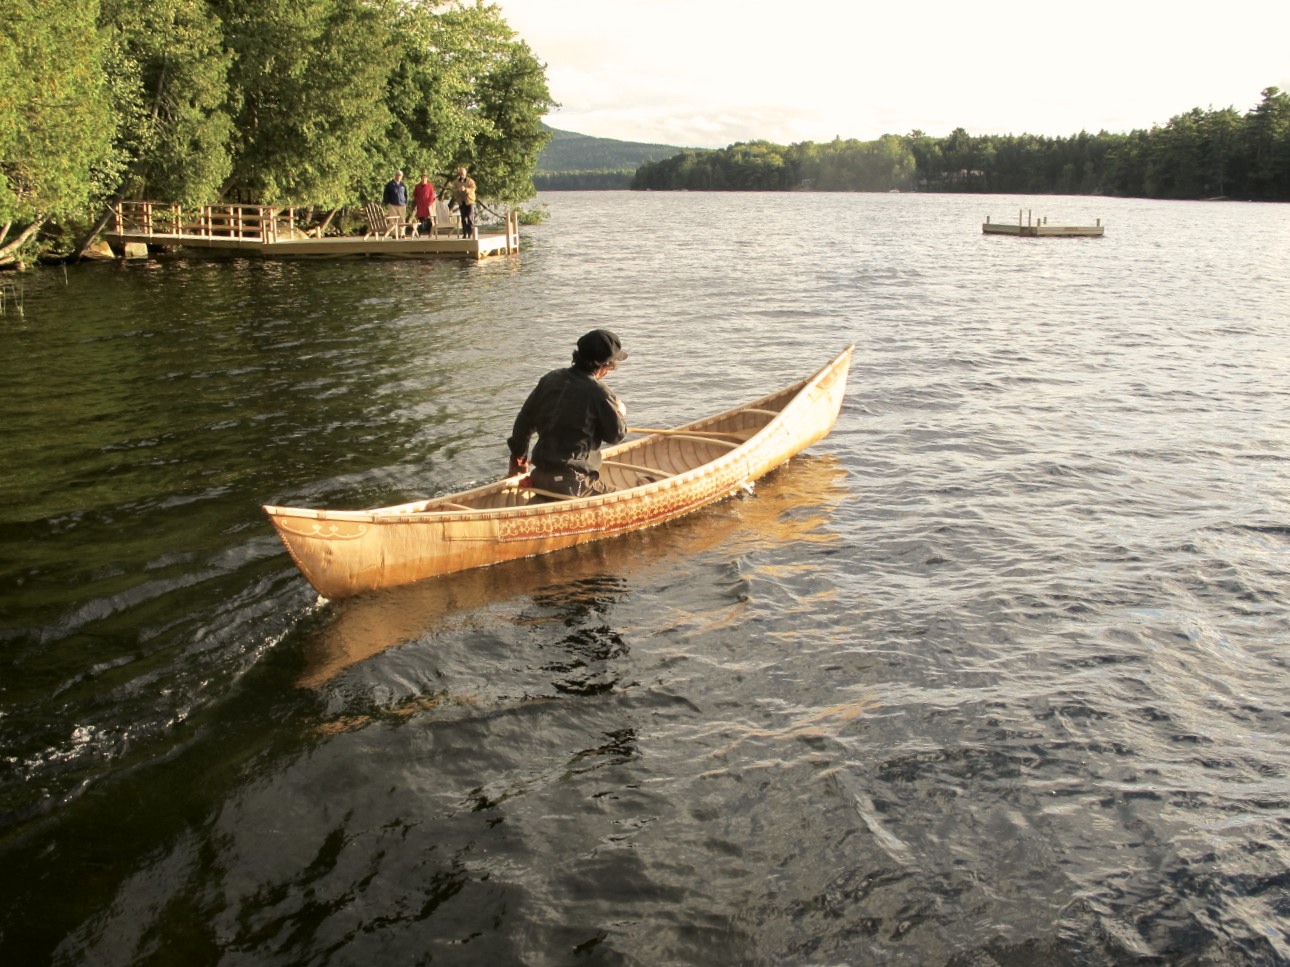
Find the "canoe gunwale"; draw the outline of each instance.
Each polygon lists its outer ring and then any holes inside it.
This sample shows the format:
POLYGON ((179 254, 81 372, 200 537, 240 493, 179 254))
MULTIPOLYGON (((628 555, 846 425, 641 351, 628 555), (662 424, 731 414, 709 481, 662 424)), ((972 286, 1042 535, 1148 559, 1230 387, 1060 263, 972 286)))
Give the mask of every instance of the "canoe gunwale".
MULTIPOLYGON (((770 420, 731 450, 695 467, 659 480, 603 494, 544 504, 472 509, 410 509, 416 507, 451 502, 459 504, 468 499, 510 489, 528 489, 517 486, 523 475, 516 475, 475 488, 399 505, 365 510, 334 510, 264 505, 264 510, 272 517, 297 517, 317 520, 377 524, 423 523, 428 520, 458 521, 530 515, 539 516, 567 508, 605 505, 682 485, 694 476, 712 471, 716 465, 736 459, 755 445, 782 420, 787 409, 811 383, 817 381, 837 364, 839 356, 814 375, 744 405, 676 427, 671 433, 681 433, 751 412, 758 415, 774 415, 770 420), (784 408, 777 411, 768 410, 758 405, 778 398, 787 398, 784 408)), ((607 462, 620 453, 638 448, 663 434, 651 434, 604 449, 601 456, 607 462)), ((734 441, 708 441, 727 445, 734 441)))

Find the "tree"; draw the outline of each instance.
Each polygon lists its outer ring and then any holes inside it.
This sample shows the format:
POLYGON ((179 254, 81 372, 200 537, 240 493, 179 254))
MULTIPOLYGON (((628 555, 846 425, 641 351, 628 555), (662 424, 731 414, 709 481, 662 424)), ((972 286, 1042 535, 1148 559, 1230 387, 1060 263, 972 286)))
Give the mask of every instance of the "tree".
POLYGON ((519 202, 534 195, 532 175, 542 148, 551 137, 541 119, 554 105, 547 86, 544 70, 525 43, 517 42, 509 46, 477 84, 478 114, 485 123, 471 148, 474 173, 488 196, 507 202, 519 202))
POLYGON ((98 0, 0 0, 0 127, 0 260, 11 256, 16 247, 31 239, 48 218, 64 216, 84 209, 104 178, 112 177, 115 158, 112 145, 115 121, 105 75, 106 47, 97 28, 98 0), (17 240, 6 242, 11 228, 17 228, 17 240))
POLYGON ((1273 86, 1262 91, 1263 101, 1246 116, 1250 149, 1251 185, 1256 196, 1270 200, 1290 200, 1290 95, 1273 86))
POLYGON ((390 67, 392 8, 388 0, 211 0, 225 25, 225 41, 236 57, 230 72, 230 113, 234 119, 231 170, 222 192, 268 204, 312 204, 333 207, 353 201, 358 187, 372 171, 371 147, 381 142, 390 117, 384 99, 390 67))
POLYGON ((1201 190, 1203 195, 1225 197, 1233 191, 1236 184, 1246 181, 1242 151, 1243 120, 1233 107, 1215 111, 1211 110, 1201 117, 1199 124, 1201 159, 1201 190))
POLYGON ((398 30, 401 55, 391 81, 387 105, 392 120, 386 137, 387 150, 414 170, 429 170, 446 179, 459 166, 469 167, 482 195, 506 201, 519 201, 533 196, 532 174, 540 151, 551 137, 541 118, 555 105, 548 90, 544 67, 502 18, 499 9, 478 2, 450 5, 437 12, 426 5, 410 3, 402 8, 398 30))
POLYGON ((159 198, 192 206, 216 200, 231 170, 232 119, 225 108, 229 97, 228 74, 233 55, 225 49, 222 25, 205 0, 103 0, 102 19, 116 54, 109 72, 119 121, 118 147, 131 161, 118 192, 123 196, 159 198))

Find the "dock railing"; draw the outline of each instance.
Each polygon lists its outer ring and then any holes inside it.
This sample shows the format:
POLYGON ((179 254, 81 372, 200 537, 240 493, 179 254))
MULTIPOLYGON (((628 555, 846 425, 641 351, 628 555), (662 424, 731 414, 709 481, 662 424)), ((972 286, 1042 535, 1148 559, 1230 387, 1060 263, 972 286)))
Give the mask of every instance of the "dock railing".
POLYGON ((114 233, 120 235, 138 235, 163 239, 202 238, 219 238, 263 242, 277 242, 280 233, 291 239, 295 232, 295 208, 258 205, 212 205, 192 207, 143 201, 121 201, 112 205, 114 233))
POLYGON ((480 258, 501 253, 514 254, 520 251, 520 213, 512 209, 499 217, 503 224, 498 230, 477 234, 475 239, 443 238, 409 235, 399 238, 320 237, 316 229, 301 232, 294 208, 244 204, 190 206, 148 201, 122 201, 112 204, 109 225, 104 234, 117 243, 138 243, 259 252, 264 255, 345 254, 439 255, 480 258))

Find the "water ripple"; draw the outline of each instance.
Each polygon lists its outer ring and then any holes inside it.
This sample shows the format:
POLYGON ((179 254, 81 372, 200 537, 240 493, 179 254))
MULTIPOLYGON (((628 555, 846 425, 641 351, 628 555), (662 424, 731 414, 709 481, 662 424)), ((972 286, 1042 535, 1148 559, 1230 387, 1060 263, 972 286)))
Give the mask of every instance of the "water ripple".
POLYGON ((793 219, 766 220, 779 195, 572 192, 551 197, 552 221, 527 232, 521 257, 482 263, 158 261, 34 277, 0 368, 9 436, 0 478, 0 861, 0 961, 131 964, 166 955, 186 963, 463 962, 513 963, 1268 964, 1290 960, 1285 924, 1290 536, 1290 220, 1283 206, 1154 203, 1119 199, 792 195, 793 219), (295 571, 258 511, 261 502, 362 506, 451 491, 502 472, 506 429, 527 388, 589 327, 617 328, 633 356, 612 378, 642 426, 679 422, 764 394, 857 343, 851 386, 834 434, 743 497, 624 539, 340 602, 320 602, 295 571), (1021 205, 1063 221, 1103 217, 1104 239, 987 239, 979 222, 1021 205))

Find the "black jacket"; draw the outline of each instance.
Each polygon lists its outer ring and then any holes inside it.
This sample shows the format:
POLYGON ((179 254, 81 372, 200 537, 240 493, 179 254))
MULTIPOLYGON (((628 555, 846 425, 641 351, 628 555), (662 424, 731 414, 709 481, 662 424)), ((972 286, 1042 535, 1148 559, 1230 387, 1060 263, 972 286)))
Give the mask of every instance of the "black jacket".
POLYGON ((584 473, 598 472, 601 460, 599 447, 619 442, 626 436, 626 422, 617 409, 616 398, 604 384, 576 366, 552 371, 543 376, 524 403, 515 421, 512 434, 507 442, 512 456, 525 457, 532 435, 536 432, 539 437, 532 454, 533 465, 539 469, 553 471, 569 468, 584 473))

